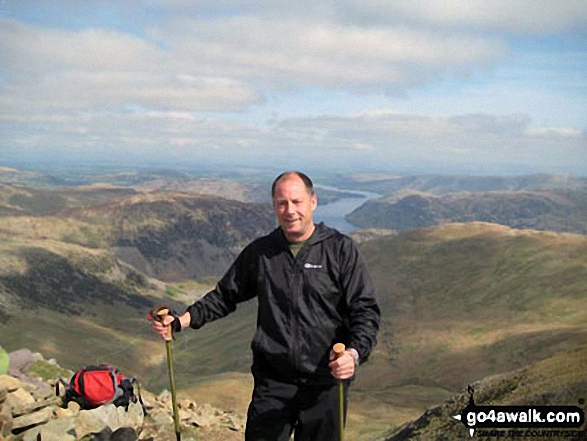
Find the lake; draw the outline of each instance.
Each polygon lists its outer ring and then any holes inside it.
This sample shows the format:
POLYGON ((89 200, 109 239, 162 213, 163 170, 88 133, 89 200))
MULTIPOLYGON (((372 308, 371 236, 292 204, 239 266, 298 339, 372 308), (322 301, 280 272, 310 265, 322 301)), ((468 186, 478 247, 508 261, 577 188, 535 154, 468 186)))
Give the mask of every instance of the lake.
POLYGON ((346 234, 353 230, 359 228, 345 220, 345 216, 349 214, 368 200, 382 196, 376 193, 362 191, 344 190, 335 187, 320 185, 314 185, 319 199, 321 188, 331 191, 335 191, 354 194, 358 196, 350 198, 346 197, 325 205, 318 205, 313 215, 315 223, 323 222, 327 225, 336 229, 346 234))

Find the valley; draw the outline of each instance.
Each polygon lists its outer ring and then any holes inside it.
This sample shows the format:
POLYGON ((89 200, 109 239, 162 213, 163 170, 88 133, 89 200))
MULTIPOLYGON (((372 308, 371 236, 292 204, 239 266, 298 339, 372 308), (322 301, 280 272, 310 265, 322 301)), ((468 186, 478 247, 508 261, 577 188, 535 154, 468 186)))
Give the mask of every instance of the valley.
MULTIPOLYGON (((539 395, 559 400, 565 388, 587 392, 587 369, 571 377, 562 374, 566 361, 574 366, 587 366, 587 235, 555 228, 554 224, 582 225, 584 196, 581 180, 562 180, 547 176, 503 179, 432 177, 380 179, 327 177, 324 185, 386 194, 388 204, 419 192, 422 199, 456 211, 452 203, 469 207, 471 213, 486 212, 494 222, 481 221, 475 216, 455 219, 444 213, 421 227, 398 228, 396 224, 372 221, 393 218, 384 212, 362 214, 370 229, 354 231, 376 285, 383 320, 375 352, 368 363, 361 367, 350 396, 349 436, 353 440, 393 439, 403 425, 420 417, 425 410, 460 394, 470 384, 497 376, 510 385, 524 380, 513 398, 497 394, 499 400, 525 402, 539 395), (535 223, 509 225, 500 213, 520 219, 512 209, 524 206, 528 219, 543 219, 539 229, 535 223), (524 205, 519 202, 541 195, 540 203, 524 205), (490 200, 476 209, 478 200, 490 200)), ((246 243, 274 228, 275 222, 269 202, 250 196, 259 193, 260 182, 225 178, 198 178, 157 173, 100 175, 87 178, 77 185, 54 185, 49 178, 13 170, 0 172, 0 345, 9 350, 27 347, 59 360, 60 365, 72 368, 91 363, 111 363, 139 377, 154 392, 166 387, 164 344, 155 338, 145 317, 153 304, 168 303, 179 309, 209 290, 246 243)), ((244 413, 250 397, 250 342, 255 326, 256 302, 242 304, 232 316, 193 332, 180 333, 175 343, 178 387, 183 395, 244 413)), ((393 210, 408 219, 414 211, 396 203, 393 210)), ((484 380, 483 392, 490 400, 496 383, 484 380)), ((358 209, 366 211, 375 198, 358 209)), ((330 194, 330 202, 341 195, 330 194)))

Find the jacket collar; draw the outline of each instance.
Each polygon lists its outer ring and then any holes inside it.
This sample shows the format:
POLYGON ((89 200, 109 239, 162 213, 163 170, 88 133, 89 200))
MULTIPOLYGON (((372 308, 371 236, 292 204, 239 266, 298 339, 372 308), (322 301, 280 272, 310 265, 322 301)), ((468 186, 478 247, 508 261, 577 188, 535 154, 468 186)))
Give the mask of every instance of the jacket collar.
MULTIPOLYGON (((311 236, 307 240, 306 245, 312 245, 321 241, 335 234, 336 230, 329 227, 322 222, 315 224, 315 229, 311 236)), ((281 228, 282 227, 278 227, 270 234, 274 235, 283 246, 287 247, 289 244, 281 228)))

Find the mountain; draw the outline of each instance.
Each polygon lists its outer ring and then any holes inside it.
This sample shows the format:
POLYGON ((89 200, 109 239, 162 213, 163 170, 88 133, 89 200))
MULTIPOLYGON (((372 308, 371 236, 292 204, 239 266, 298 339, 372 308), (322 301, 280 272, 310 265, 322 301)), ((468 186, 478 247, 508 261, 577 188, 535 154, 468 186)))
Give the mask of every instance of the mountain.
MULTIPOLYGON (((254 238, 266 233, 275 227, 274 215, 269 205, 261 204, 250 204, 204 195, 159 192, 118 197, 110 193, 105 200, 92 205, 63 208, 49 216, 0 216, 0 230, 9 235, 38 240, 53 240, 89 248, 110 250, 119 260, 128 264, 146 275, 168 281, 221 275, 243 247, 254 238)), ((97 199, 102 192, 97 190, 90 193, 97 199)), ((74 191, 72 197, 77 196, 80 191, 74 191)))
POLYGON ((346 217, 350 222, 364 228, 385 228, 403 231, 455 222, 465 222, 480 221, 505 225, 510 227, 587 234, 587 188, 567 189, 533 191, 503 192, 456 193, 440 196, 425 194, 413 194, 399 198, 393 196, 368 201, 346 217))
POLYGON ((374 192, 384 195, 390 195, 408 192, 422 192, 437 195, 462 192, 523 191, 561 189, 574 189, 587 187, 587 178, 579 178, 567 175, 540 174, 516 176, 480 176, 458 175, 415 175, 405 176, 366 174, 357 174, 340 179, 335 185, 348 188, 374 192))
POLYGON ((98 203, 103 201, 130 195, 138 193, 132 189, 117 187, 113 187, 106 185, 95 185, 82 187, 68 188, 38 189, 9 184, 0 184, 0 215, 45 215, 56 214, 65 209, 98 203))

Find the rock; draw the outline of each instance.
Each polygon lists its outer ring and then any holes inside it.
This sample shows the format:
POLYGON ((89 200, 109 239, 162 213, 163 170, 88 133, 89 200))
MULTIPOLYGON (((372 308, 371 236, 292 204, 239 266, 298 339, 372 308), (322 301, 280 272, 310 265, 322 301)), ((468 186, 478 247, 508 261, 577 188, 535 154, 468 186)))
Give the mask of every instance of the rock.
POLYGON ((8 389, 3 385, 0 384, 0 405, 4 402, 7 397, 8 393, 8 389))
POLYGON ((218 424, 219 420, 215 410, 209 405, 205 405, 201 406, 198 406, 197 410, 190 415, 187 419, 188 423, 194 426, 207 428, 218 424))
POLYGON ((24 408, 28 405, 34 405, 35 401, 31 394, 24 389, 20 387, 14 391, 9 393, 4 403, 4 406, 8 406, 13 412, 16 408, 18 416, 23 413, 18 413, 18 409, 24 408))
POLYGON ((58 407, 61 403, 61 398, 53 396, 51 398, 33 401, 32 403, 26 403, 22 405, 12 406, 12 415, 15 417, 20 416, 26 414, 32 413, 46 407, 51 407, 49 406, 58 407))
POLYGON ((127 411, 121 407, 117 407, 111 404, 102 406, 95 409, 80 412, 76 420, 75 432, 77 437, 81 438, 86 435, 98 433, 107 427, 114 431, 122 427, 128 427, 137 428, 143 425, 144 418, 142 408, 139 403, 131 403, 127 411))
POLYGON ((34 390, 31 395, 32 395, 35 400, 45 400, 56 397, 55 390, 49 386, 45 385, 44 387, 39 387, 34 390))
POLYGON ((138 440, 138 436, 136 432, 133 428, 125 427, 117 430, 113 432, 110 436, 110 441, 134 441, 138 440))
POLYGON ((174 424, 173 418, 169 411, 162 409, 154 409, 149 415, 152 420, 156 426, 166 426, 174 424))
POLYGON ((34 362, 35 358, 32 352, 28 349, 20 349, 9 354, 9 367, 8 374, 19 379, 24 373, 29 366, 34 362))
POLYGON ((0 386, 6 387, 5 388, 9 391, 7 392, 12 392, 16 390, 21 387, 22 383, 18 379, 8 375, 0 375, 0 386))
MULTIPOLYGON (((48 383, 39 381, 39 388, 31 382, 24 376, 20 379, 5 375, 0 375, 0 441, 36 441, 40 438, 44 441, 136 441, 140 439, 146 441, 173 439, 174 425, 170 391, 165 391, 157 396, 147 391, 141 394, 150 414, 146 424, 143 409, 139 403, 130 403, 127 413, 123 407, 106 405, 90 410, 84 410, 74 401, 69 401, 67 408, 62 408, 62 398, 55 396, 54 389, 48 383)), ((242 431, 245 419, 232 412, 225 412, 206 404, 200 404, 190 399, 182 399, 178 404, 181 424, 186 429, 199 432, 198 439, 206 439, 209 434, 228 433, 228 430, 242 431)), ((16 351, 17 355, 24 355, 22 366, 27 365, 27 351, 16 351)))
POLYGON ((42 426, 26 431, 22 441, 37 441, 39 436, 42 441, 76 441, 74 418, 67 418, 65 419, 53 420, 42 426))
POLYGON ((157 401, 162 404, 167 405, 171 408, 171 400, 172 402, 171 393, 167 390, 163 390, 157 398, 157 401))
POLYGON ((33 413, 13 418, 13 432, 18 431, 20 432, 32 427, 47 423, 51 418, 53 414, 52 410, 48 408, 45 408, 33 413))
POLYGON ((154 394, 150 392, 145 390, 141 390, 141 393, 142 397, 145 407, 147 410, 152 409, 157 405, 157 398, 154 394))
POLYGON ((12 432, 13 424, 13 420, 11 412, 9 407, 5 406, 0 406, 0 440, 3 437, 7 437, 12 432))

